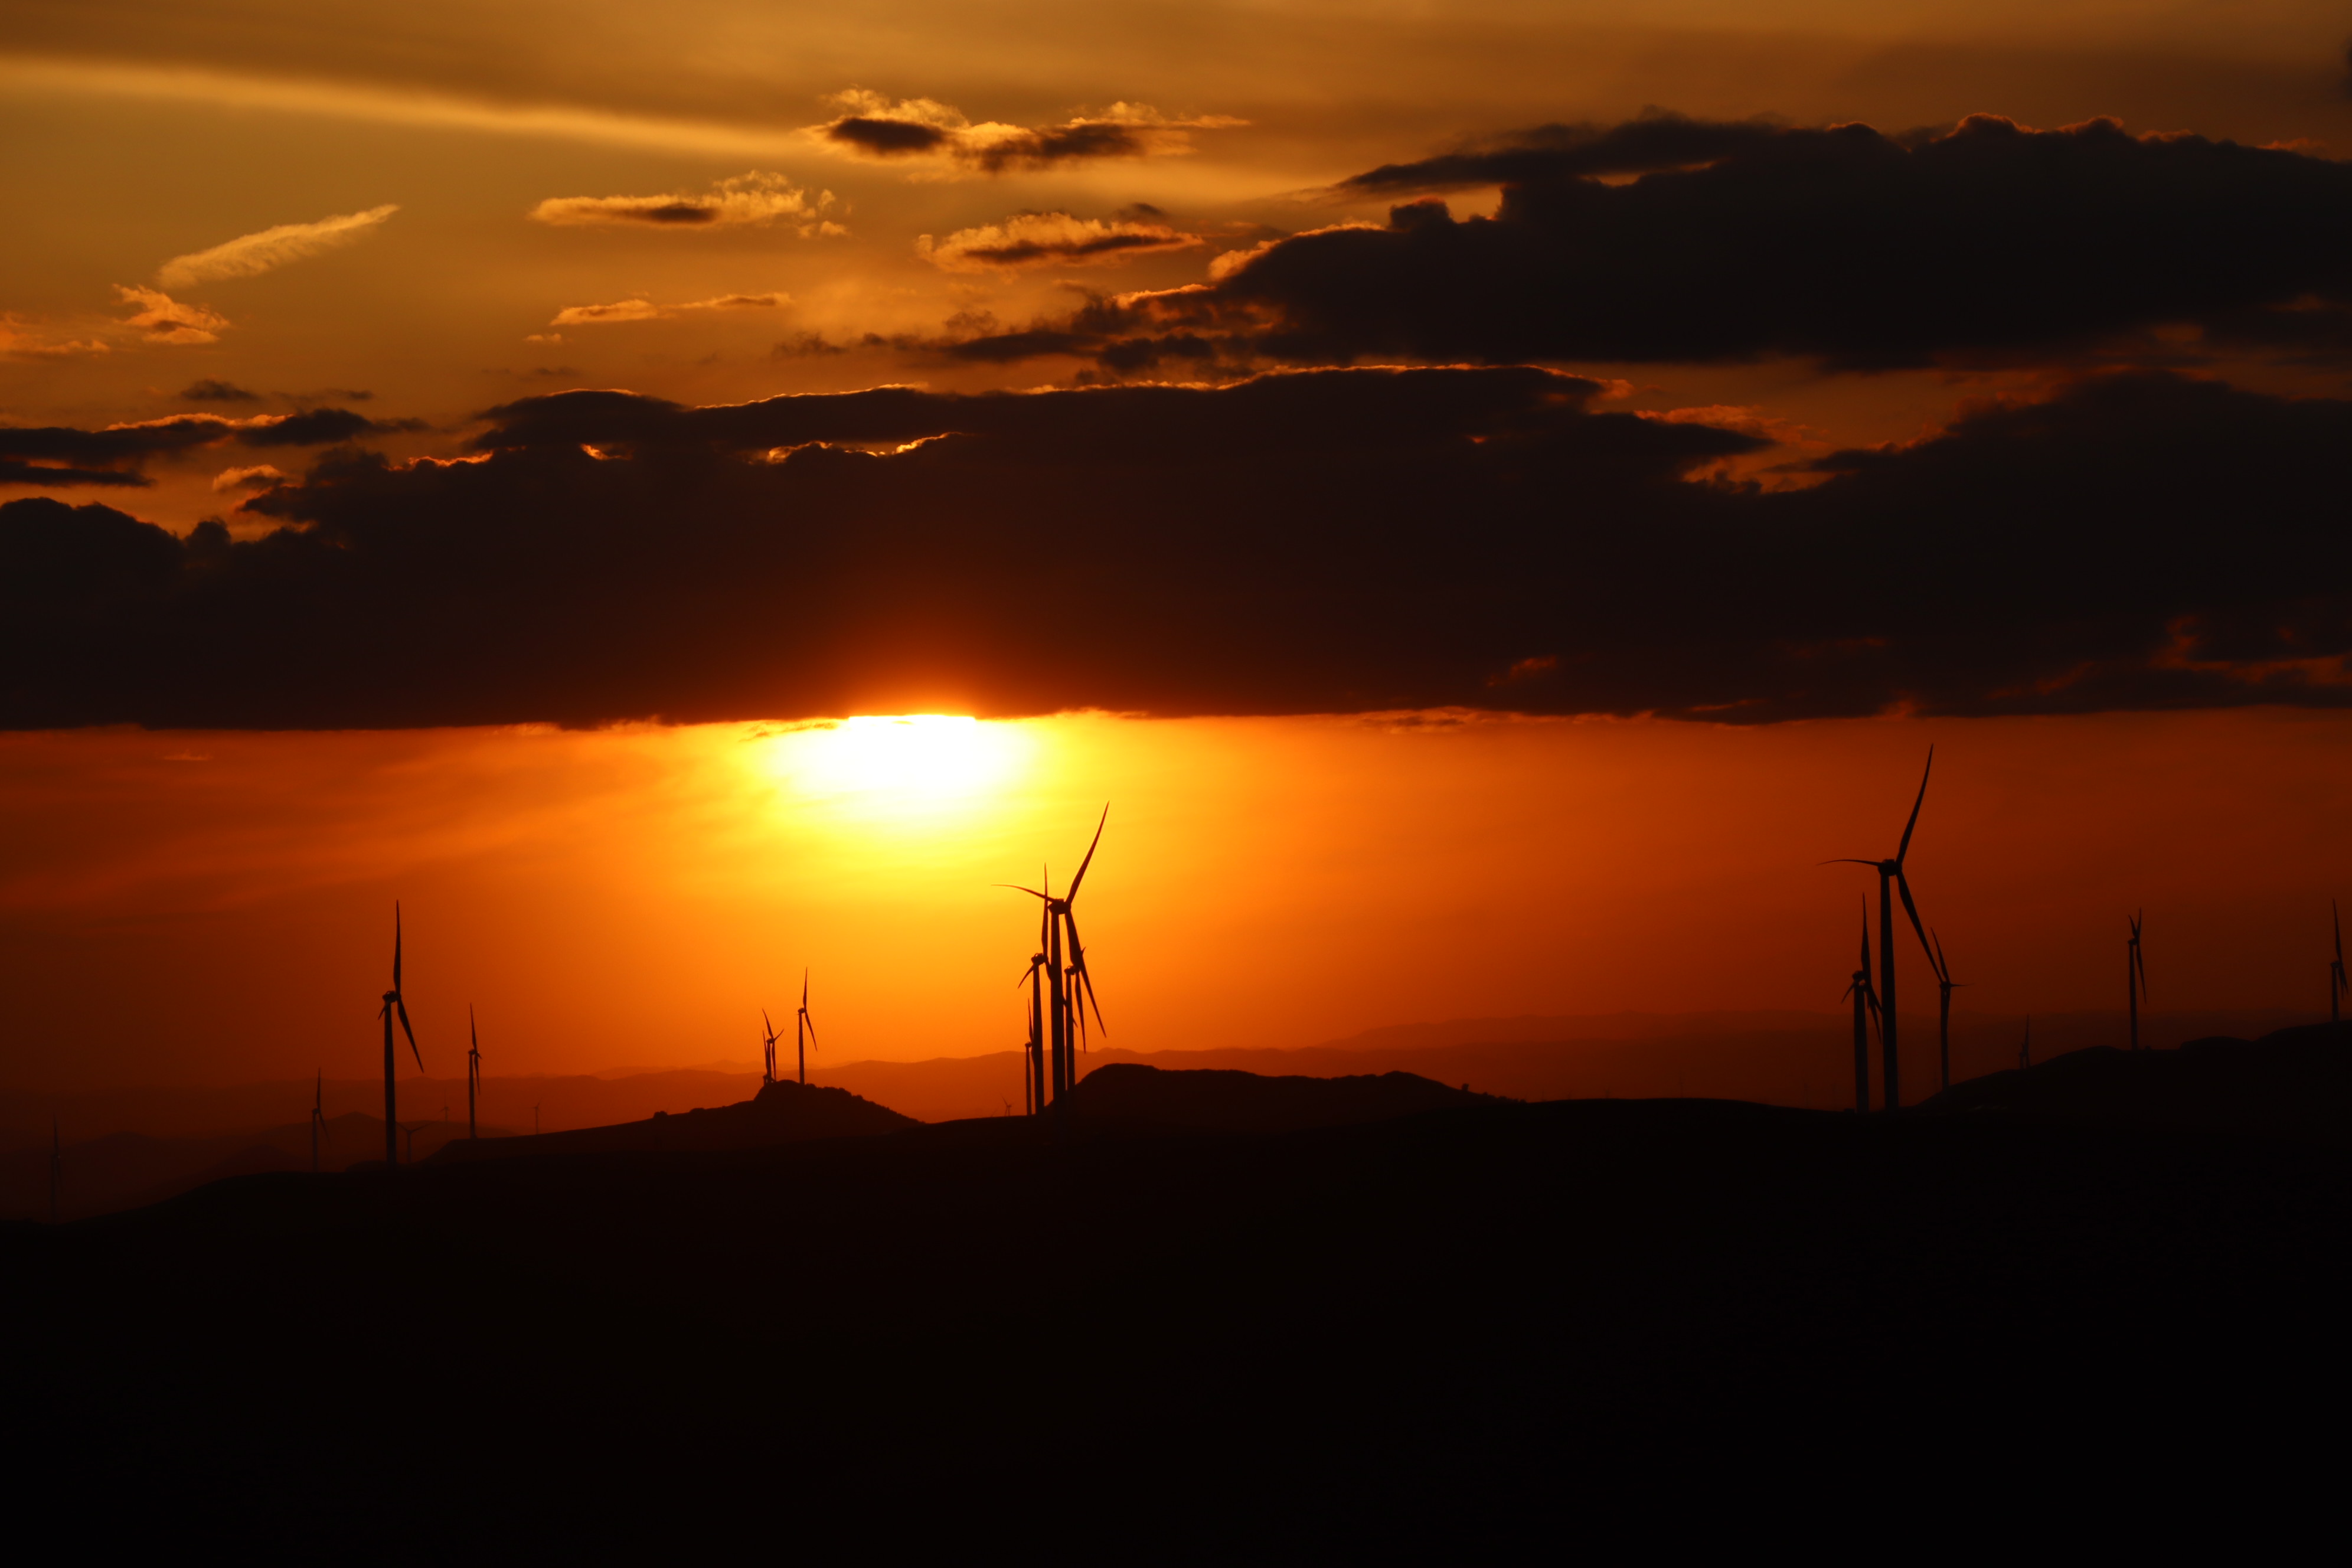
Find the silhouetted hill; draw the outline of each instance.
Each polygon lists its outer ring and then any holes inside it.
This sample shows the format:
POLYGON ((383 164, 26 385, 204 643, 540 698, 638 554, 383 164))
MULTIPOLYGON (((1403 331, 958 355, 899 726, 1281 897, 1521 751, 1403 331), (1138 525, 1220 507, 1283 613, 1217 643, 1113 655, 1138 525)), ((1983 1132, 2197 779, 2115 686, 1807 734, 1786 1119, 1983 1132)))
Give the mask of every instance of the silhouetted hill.
MULTIPOLYGON (((60 1214, 70 1221, 158 1202, 227 1176, 262 1172, 310 1170, 310 1124, 306 1122, 205 1137, 163 1137, 124 1132, 63 1145, 60 1214)), ((49 1149, 44 1146, 0 1154, 0 1219, 46 1219, 49 1212, 49 1149)), ((383 1146, 382 1118, 353 1112, 328 1119, 319 1151, 320 1169, 334 1173, 363 1161, 382 1163, 383 1146)), ((415 1135, 402 1137, 404 1158, 428 1158, 446 1142, 465 1136, 463 1123, 410 1122, 415 1135)))
POLYGON ((1330 1078, 1268 1077, 1235 1070, 1180 1070, 1128 1063, 1101 1066, 1080 1081, 1067 1102, 1080 1115, 1199 1131, 1272 1132, 1371 1122, 1429 1110, 1493 1103, 1493 1098, 1450 1088, 1408 1073, 1330 1078))
POLYGON ((969 1548, 1050 1517, 1050 1535, 1104 1559, 1649 1557, 1706 1519, 1752 1541, 1840 1539, 1860 1512, 1897 1509, 1937 1542, 2042 1540, 2067 1520, 2109 1542, 2126 1521, 2223 1508, 2234 1533, 2332 1490, 2333 1448, 2307 1432, 2347 1391, 2339 1310, 2352 1237, 2352 1152, 2323 1142, 2018 1115, 1857 1117, 1696 1100, 1471 1104, 1371 1122, 1242 1136, 1102 1118, 996 1119, 727 1150, 574 1148, 345 1173, 243 1176, 142 1211, 73 1226, 0 1227, 0 1371, 16 1429, 42 1434, 13 1472, 20 1496, 65 1496, 93 1478, 138 1478, 139 1506, 109 1515, 110 1539, 152 1528, 178 1545, 404 1563, 462 1542, 461 1558, 635 1553, 699 1561, 751 1531, 846 1556, 947 1534, 969 1548), (386 1394, 351 1413, 356 1378, 386 1394))
POLYGON ((472 1161, 527 1155, 656 1151, 716 1151, 750 1149, 802 1140, 872 1135, 920 1125, 912 1119, 838 1089, 781 1081, 765 1084, 752 1100, 733 1105, 693 1110, 675 1116, 663 1111, 641 1121, 538 1135, 450 1142, 436 1155, 438 1162, 472 1161))
POLYGON ((2294 1132, 2352 1139, 2352 1025, 2315 1025, 2274 1031, 2253 1042, 2224 1036, 2190 1041, 2173 1050, 2087 1049, 1963 1083, 1919 1106, 1927 1112, 2003 1112, 2224 1131, 2294 1132))

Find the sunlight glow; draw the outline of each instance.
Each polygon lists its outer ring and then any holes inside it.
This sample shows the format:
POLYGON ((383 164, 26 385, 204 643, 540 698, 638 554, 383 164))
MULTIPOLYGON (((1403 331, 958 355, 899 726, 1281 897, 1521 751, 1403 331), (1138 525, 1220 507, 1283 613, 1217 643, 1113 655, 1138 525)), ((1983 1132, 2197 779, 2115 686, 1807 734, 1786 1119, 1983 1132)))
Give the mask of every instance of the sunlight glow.
POLYGON ((1021 772, 1034 745, 1017 726, 950 715, 857 716, 832 724, 791 730, 768 741, 767 762, 772 772, 793 795, 867 808, 882 814, 929 814, 983 803, 1021 772))

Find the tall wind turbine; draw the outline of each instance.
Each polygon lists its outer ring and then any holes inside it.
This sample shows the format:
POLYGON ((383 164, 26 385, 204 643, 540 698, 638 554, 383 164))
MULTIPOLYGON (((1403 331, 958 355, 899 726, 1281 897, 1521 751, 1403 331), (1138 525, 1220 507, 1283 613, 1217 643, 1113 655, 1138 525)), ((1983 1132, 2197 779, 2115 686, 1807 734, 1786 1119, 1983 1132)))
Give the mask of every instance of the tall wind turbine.
POLYGON ((395 903, 395 943, 392 988, 383 994, 381 1016, 383 1022, 384 1113, 387 1169, 395 1168, 398 1163, 395 1076, 395 1047, 393 1023, 396 1015, 400 1028, 405 1033, 422 1074, 421 1055, 418 1051, 402 995, 402 934, 399 904, 395 903))
POLYGON ((1878 994, 1881 1020, 1885 1108, 1890 1111, 1899 1107, 1897 995, 1892 900, 1897 891, 1921 946, 1935 962, 1903 868, 1920 811, 1932 766, 1933 748, 1931 744, 1918 793, 1894 858, 1880 860, 1844 858, 1822 863, 1859 863, 1875 868, 1880 878, 1880 940, 1878 994))
POLYGON ((325 1124, 323 1113, 323 1072, 320 1068, 314 1085, 314 1105, 310 1119, 310 1137, 313 1173, 318 1173, 320 1167, 320 1151, 325 1124))
POLYGON ((1932 958, 1939 985, 1939 1091, 1949 1089, 1949 1027, 1952 991, 1967 984, 1951 980, 1948 966, 1941 951, 1939 933, 1931 932, 1933 942, 1932 958))
POLYGON ((762 1010, 764 1056, 762 1084, 776 1082, 776 1047, 779 1037, 763 1007, 762 1010))
POLYGON ((2352 994, 2352 980, 2348 980, 2343 952, 2340 914, 2335 901, 2331 900, 2331 911, 2334 921, 2334 956, 2330 967, 2330 1022, 2341 1022, 2341 1003, 2347 994, 2352 994))
POLYGON ((799 1081, 803 1087, 806 1082, 805 1058, 807 1048, 814 1044, 815 1033, 809 1007, 809 973, 804 967, 803 992, 795 1017, 795 1028, 799 1081))
POLYGON ((1869 934, 1867 907, 1865 903, 1862 928, 1858 964, 1845 996, 1853 999, 1855 1097, 1857 1112, 1867 1113, 1869 1107, 1869 1028, 1871 1020, 1881 1013, 1870 979, 1869 934))
POLYGON ((2144 910, 2129 919, 2130 934, 2127 942, 2127 1005, 2129 1049, 2139 1050, 2138 1014, 2140 1005, 2147 994, 2142 942, 2144 910))
POLYGON ((473 1005, 469 1003, 469 1046, 467 1063, 468 1142, 478 1141, 477 1121, 478 1093, 480 1082, 480 1058, 478 1029, 475 1021, 473 1005))
POLYGON ((1067 893, 1058 898, 1051 894, 1049 877, 1044 890, 1013 885, 1003 885, 1040 899, 1045 907, 1044 947, 1050 1004, 1049 1032, 1052 1100, 1057 1101, 1072 1089, 1076 1080, 1073 1044, 1083 1026, 1074 1031, 1070 1015, 1083 1001, 1094 1005, 1097 1027, 1104 1027, 1086 963, 1073 908, 1107 824, 1108 804, 1088 849, 1067 893), (1067 940, 1068 962, 1065 960, 1065 936, 1067 940))

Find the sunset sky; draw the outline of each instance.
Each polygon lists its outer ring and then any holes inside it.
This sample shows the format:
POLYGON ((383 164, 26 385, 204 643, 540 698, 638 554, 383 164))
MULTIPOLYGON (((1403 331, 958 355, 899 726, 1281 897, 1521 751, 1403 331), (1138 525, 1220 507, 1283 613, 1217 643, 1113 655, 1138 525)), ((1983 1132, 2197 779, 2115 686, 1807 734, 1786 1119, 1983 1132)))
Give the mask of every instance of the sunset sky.
MULTIPOLYGON (((1837 1006, 1869 874, 1821 860, 1890 854, 1933 742, 1914 882, 1977 1011, 2119 1009, 2126 915, 2145 906, 2155 1007, 2325 1007, 2328 900, 2352 895, 2352 557, 2341 471, 2352 441, 2352 25, 2334 3, 1418 3, 482 5, 16 0, 0 10, 0 153, 11 212, 0 289, 0 1088, 53 1088, 371 1071, 397 898, 426 1067, 455 1074, 469 1001, 500 1073, 757 1061, 759 1008, 789 1014, 803 964, 833 1059, 968 1055, 1013 1045, 1034 905, 994 884, 1069 873, 1106 802, 1111 817, 1079 908, 1113 1044, 1292 1046, 1424 1018, 1837 1006)), ((1931 975, 1906 938, 1906 1009, 1932 1005, 1931 975)))

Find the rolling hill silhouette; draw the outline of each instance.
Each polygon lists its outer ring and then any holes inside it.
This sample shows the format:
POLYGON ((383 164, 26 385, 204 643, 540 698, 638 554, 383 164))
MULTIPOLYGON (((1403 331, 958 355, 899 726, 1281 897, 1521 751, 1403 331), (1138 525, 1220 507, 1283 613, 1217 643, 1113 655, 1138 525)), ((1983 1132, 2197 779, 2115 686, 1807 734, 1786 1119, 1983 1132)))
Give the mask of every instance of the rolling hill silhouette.
POLYGON ((921 1125, 914 1120, 838 1089, 780 1081, 764 1084, 752 1100, 674 1115, 661 1111, 644 1121, 533 1136, 511 1136, 448 1142, 435 1156, 439 1162, 469 1161, 548 1154, 659 1151, 715 1151, 751 1149, 803 1140, 871 1135, 921 1125))
MULTIPOLYGON (((1512 1103, 1405 1078, 1326 1082, 1106 1068, 1079 1089, 1093 1114, 917 1125, 847 1096, 790 1086, 748 1104, 335 1175, 247 1174, 141 1211, 74 1226, 0 1226, 0 1335, 25 1348, 5 1373, 21 1429, 46 1433, 18 1484, 49 1492, 92 1474, 141 1476, 142 1521, 255 1552, 365 1537, 361 1560, 399 1562, 455 1538, 482 1555, 627 1549, 700 1556, 753 1529, 840 1549, 942 1533, 970 1543, 1047 1494, 1058 1526, 1099 1554, 1415 1555, 1454 1561, 1555 1548, 1656 1545, 1693 1508, 1751 1531, 1812 1531, 1853 1498, 1967 1497, 1942 1535, 2030 1529, 2054 1489, 2111 1515, 2179 1518, 2174 1455, 2195 1455, 2200 1498, 2248 1466, 2280 1492, 2327 1492, 2302 1415, 2347 1393, 2337 1308, 2352 1237, 2352 1152, 2333 1137, 2137 1122, 2091 1109, 2016 1110, 2026 1089, 2124 1079, 2097 1057, 2026 1072, 1990 1112, 1863 1117, 1702 1100, 1512 1103), (496 1433, 488 1485, 458 1460, 478 1429, 496 1433), (339 1405, 359 1376, 402 1397, 339 1405), (894 1131, 830 1137, 831 1116, 894 1131)), ((2339 1074, 2326 1040, 2262 1042, 2282 1071, 2339 1074)), ((2228 1045, 2127 1073, 2199 1072, 2228 1045)))
POLYGON ((2352 1141, 2352 1024, 2319 1024, 2278 1030, 2252 1041, 2216 1036, 2187 1042, 2176 1050, 2127 1051, 2105 1047, 2069 1053, 2025 1068, 1996 1073, 1956 1085, 1918 1108, 1928 1113, 1994 1112, 2209 1131, 2283 1132, 2352 1141))
POLYGON ((1098 1068, 1080 1080, 1068 1103, 1081 1116, 1197 1131, 1271 1132, 1373 1122, 1425 1111, 1496 1102, 1493 1098, 1450 1088, 1406 1072, 1333 1078, 1269 1077, 1236 1070, 1165 1068, 1132 1063, 1114 1063, 1098 1068))

